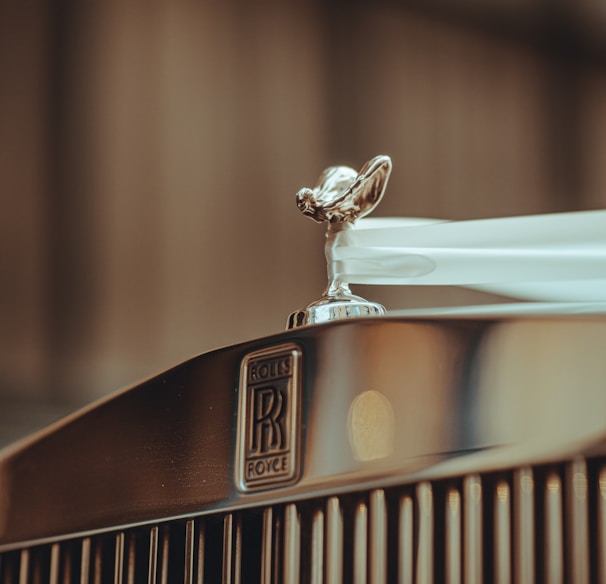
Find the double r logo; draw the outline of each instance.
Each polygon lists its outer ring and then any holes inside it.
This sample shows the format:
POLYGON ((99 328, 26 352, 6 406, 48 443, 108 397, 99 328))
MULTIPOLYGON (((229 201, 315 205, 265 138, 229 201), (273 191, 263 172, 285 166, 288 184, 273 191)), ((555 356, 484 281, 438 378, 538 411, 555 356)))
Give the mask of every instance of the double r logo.
POLYGON ((285 397, 278 387, 269 387, 268 386, 253 389, 251 432, 252 432, 249 455, 256 455, 265 454, 271 451, 282 451, 286 446, 285 411, 285 397))
POLYGON ((246 492, 294 483, 300 476, 301 394, 301 370, 302 350, 297 343, 285 343, 251 352, 241 360, 238 413, 237 444, 235 466, 235 480, 238 490, 246 492))

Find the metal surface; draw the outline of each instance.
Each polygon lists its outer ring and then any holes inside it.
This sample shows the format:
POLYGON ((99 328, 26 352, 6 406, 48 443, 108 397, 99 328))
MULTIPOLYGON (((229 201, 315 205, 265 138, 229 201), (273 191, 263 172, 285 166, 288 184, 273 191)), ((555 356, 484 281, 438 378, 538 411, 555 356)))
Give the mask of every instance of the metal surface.
POLYGON ((558 584, 564 581, 563 515, 562 496, 562 484, 561 477, 554 471, 549 474, 545 483, 544 490, 544 507, 545 521, 544 525, 545 535, 545 547, 544 549, 545 559, 543 568, 546 580, 551 583, 558 584))
POLYGON ((263 515, 262 540, 261 555, 261 567, 260 580, 261 584, 271 584, 272 580, 272 558, 273 536, 273 509, 270 507, 264 510, 263 515))
POLYGON ((370 531, 369 535, 370 539, 370 581, 377 584, 383 584, 387 582, 387 516, 385 494, 382 489, 378 489, 371 492, 369 505, 370 509, 370 531))
MULTIPOLYGON (((337 584, 342 582, 342 574, 343 568, 342 564, 343 544, 343 522, 342 511, 338 497, 332 497, 328 499, 326 509, 326 524, 327 528, 326 535, 326 580, 327 584, 337 584)), ((366 545, 362 551, 366 553, 366 545)))
POLYGON ((416 582, 419 584, 430 584, 433 582, 434 550, 434 517, 433 494, 432 487, 430 483, 423 481, 417 487, 418 523, 419 528, 416 564, 416 569, 417 575, 416 582))
POLYGON ((568 527, 566 531, 567 537, 565 544, 567 551, 568 580, 580 584, 588 584, 590 580, 590 573, 589 550, 590 545, 589 534, 588 500, 589 486, 588 474, 586 462, 580 458, 575 460, 567 466, 565 474, 566 494, 568 498, 567 505, 567 515, 568 527))
POLYGON ((474 474, 466 477, 464 481, 464 542, 464 581, 468 584, 475 584, 483 581, 482 571, 483 567, 483 542, 482 525, 483 521, 482 512, 482 484, 480 476, 474 474))
POLYGON ((295 504, 288 504, 285 509, 284 514, 284 557, 283 576, 282 581, 292 584, 298 584, 300 575, 301 555, 300 553, 301 545, 300 541, 301 537, 301 519, 299 511, 295 504))
POLYGON ((494 564, 493 574, 494 582, 500 584, 509 584, 511 581, 511 501, 509 484, 504 480, 500 480, 497 484, 493 494, 494 522, 494 548, 493 552, 494 564))
POLYGON ((262 489, 272 486, 290 484, 298 479, 300 472, 300 446, 301 434, 300 427, 301 361, 302 355, 300 347, 292 342, 250 353, 243 359, 240 369, 239 400, 237 430, 237 444, 235 466, 237 487, 244 492, 262 489))
MULTIPOLYGON (((355 509, 354 520, 353 570, 353 580, 354 584, 363 584, 367 581, 368 561, 368 506, 364 503, 358 503, 355 509)), ((338 564, 342 564, 342 549, 341 553, 332 557, 332 562, 338 564)), ((341 575, 343 570, 341 565, 339 575, 341 575)), ((335 579, 334 582, 340 582, 341 580, 335 579)))
POLYGON ((310 580, 311 584, 322 584, 324 572, 324 515, 323 510, 317 509, 313 515, 311 536, 312 544, 310 563, 310 580))
POLYGON ((391 159, 384 155, 379 155, 366 163, 359 172, 349 167, 342 166, 330 167, 323 172, 314 188, 303 188, 296 194, 297 205, 303 214, 318 222, 338 223, 347 222, 352 222, 367 215, 377 206, 384 194, 392 167, 391 159))
POLYGON ((184 520, 170 520, 149 528, 134 527, 118 531, 25 548, 0 554, 0 580, 3 584, 27 582, 95 583, 116 582, 243 582, 249 583, 306 582, 469 582, 474 580, 496 582, 603 581, 603 533, 600 483, 606 468, 606 457, 588 458, 575 457, 559 463, 482 473, 482 535, 474 543, 474 553, 484 561, 478 572, 469 571, 469 559, 461 540, 467 507, 477 503, 478 474, 422 481, 412 485, 358 491, 328 498, 314 498, 259 510, 248 508, 184 520), (529 555, 535 556, 537 571, 513 574, 519 544, 509 531, 520 491, 512 486, 521 478, 523 498, 528 494, 528 476, 537 476, 536 509, 528 518, 538 529, 527 542, 529 555), (597 497, 597 514, 589 513, 594 504, 581 496, 582 506, 569 499, 576 475, 576 491, 597 497), (586 530, 567 518, 578 513, 587 518, 586 530), (568 543, 586 534, 589 545, 582 549, 568 543), (204 542, 200 535, 206 531, 211 552, 204 554, 204 542), (586 468, 587 483, 578 480, 586 468), (160 533, 160 546, 151 541, 160 533), (153 564, 160 567, 155 573, 148 570, 153 564))
MULTIPOLYGON (((482 560, 475 550, 481 538, 481 482, 478 473, 557 460, 585 452, 603 452, 606 363, 600 350, 606 340, 606 317, 586 317, 543 317, 492 321, 488 318, 418 319, 369 319, 301 329, 204 355, 77 414, 3 453, 0 463, 0 551, 18 547, 24 542, 53 539, 164 519, 327 496, 375 486, 381 488, 443 477, 469 475, 463 484, 466 581, 473 581, 482 560), (302 350, 302 436, 301 475, 298 483, 253 493, 238 493, 233 466, 237 439, 238 379, 242 360, 252 351, 295 342, 302 350), (357 400, 374 392, 382 397, 364 400, 365 417, 355 418, 357 400)), ((562 498, 551 481, 546 483, 546 520, 557 526, 563 519, 551 510, 562 498)), ((549 562, 561 545, 554 539, 545 555, 549 562)), ((585 516, 573 507, 571 519, 582 525, 585 516)), ((517 519, 514 528, 525 534, 529 528, 517 519)), ((520 560, 519 570, 528 572, 527 562, 520 560)))
POLYGON ((445 552, 445 581, 449 584, 460 584, 462 575, 462 517, 461 512, 462 508, 460 492, 458 488, 453 487, 448 490, 446 498, 445 525, 445 535, 446 539, 445 552))
POLYGON ((535 568, 535 556, 534 552, 535 530, 534 480, 532 469, 528 467, 524 467, 515 471, 514 476, 514 529, 515 561, 514 565, 516 581, 522 584, 530 584, 534 582, 535 568))
MULTIPOLYGON (((296 195, 297 205, 302 213, 315 221, 327 223, 326 246, 326 258, 331 257, 330 249, 334 244, 336 233, 350 228, 356 220, 367 215, 378 205, 384 194, 392 167, 391 159, 387 156, 379 155, 366 163, 359 173, 351 168, 342 166, 327 168, 321 176, 316 187, 312 189, 306 188, 300 190, 296 195)), ((328 284, 320 299, 308 305, 305 309, 293 312, 289 317, 287 327, 289 329, 311 324, 324 323, 347 318, 377 316, 385 314, 384 307, 353 294, 348 284, 335 276, 335 266, 328 260, 328 284)))
POLYGON ((321 298, 309 304, 306 308, 290 313, 287 323, 287 330, 313 324, 318 324, 352 318, 360 318, 381 316, 385 314, 385 309, 382 305, 374 303, 352 293, 347 283, 337 280, 331 280, 321 298))

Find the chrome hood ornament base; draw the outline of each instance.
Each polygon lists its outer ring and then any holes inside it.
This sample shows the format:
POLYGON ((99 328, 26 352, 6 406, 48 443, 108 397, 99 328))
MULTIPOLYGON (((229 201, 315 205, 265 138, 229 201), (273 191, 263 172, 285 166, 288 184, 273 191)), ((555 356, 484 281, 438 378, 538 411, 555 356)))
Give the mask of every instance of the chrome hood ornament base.
POLYGON ((381 305, 352 294, 348 284, 336 277, 329 252, 333 247, 336 233, 352 228, 356 220, 372 212, 381 200, 385 191, 392 167, 391 158, 380 154, 365 164, 359 172, 344 166, 330 167, 323 172, 314 188, 303 188, 296 195, 297 205, 303 214, 320 223, 327 222, 326 243, 325 247, 327 260, 328 284, 321 298, 301 310, 293 312, 289 317, 287 327, 289 329, 310 324, 315 324, 355 317, 378 316, 385 314, 385 308, 381 305))

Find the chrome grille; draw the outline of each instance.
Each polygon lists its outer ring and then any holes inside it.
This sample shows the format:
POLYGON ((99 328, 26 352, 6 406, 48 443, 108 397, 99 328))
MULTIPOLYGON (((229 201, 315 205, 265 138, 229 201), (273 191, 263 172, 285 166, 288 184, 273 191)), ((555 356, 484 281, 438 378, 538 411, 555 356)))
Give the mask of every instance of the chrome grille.
POLYGON ((333 584, 343 582, 380 584, 385 582, 416 583, 445 582, 449 584, 485 582, 603 582, 606 578, 606 462, 602 459, 578 459, 563 464, 529 467, 507 471, 421 482, 411 485, 353 493, 274 506, 206 516, 34 546, 0 554, 0 582, 7 583, 152 583, 156 584, 218 582, 230 584, 245 583, 304 582, 333 584))

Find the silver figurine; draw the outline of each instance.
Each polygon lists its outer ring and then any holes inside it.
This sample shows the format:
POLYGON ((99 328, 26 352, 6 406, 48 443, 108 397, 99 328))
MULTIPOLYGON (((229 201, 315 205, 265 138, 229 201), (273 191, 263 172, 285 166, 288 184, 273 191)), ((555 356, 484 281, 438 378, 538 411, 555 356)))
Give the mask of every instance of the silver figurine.
POLYGON ((336 278, 333 268, 332 252, 335 233, 344 229, 350 229, 356 220, 367 215, 376 207, 383 197, 392 168, 391 158, 385 155, 378 155, 365 164, 359 172, 349 167, 343 166, 330 167, 323 172, 314 188, 304 188, 298 191, 296 197, 297 205, 303 214, 318 222, 327 222, 327 227, 325 251, 327 262, 328 284, 321 298, 301 310, 292 313, 288 320, 288 328, 314 324, 353 317, 376 316, 385 314, 384 307, 352 294, 348 284, 336 278))

